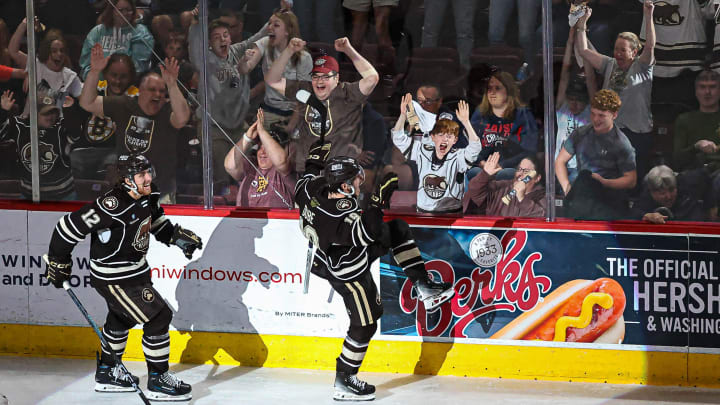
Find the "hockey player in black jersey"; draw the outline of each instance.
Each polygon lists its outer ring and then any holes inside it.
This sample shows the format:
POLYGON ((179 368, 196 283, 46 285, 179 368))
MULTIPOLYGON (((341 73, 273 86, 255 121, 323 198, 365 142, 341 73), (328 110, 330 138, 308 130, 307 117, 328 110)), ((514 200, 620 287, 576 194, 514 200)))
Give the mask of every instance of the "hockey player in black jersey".
POLYGON ((425 269, 424 262, 407 223, 400 219, 384 222, 382 208, 388 208, 391 194, 397 187, 397 176, 393 173, 387 174, 370 198, 368 207, 364 210, 359 209, 357 198, 364 176, 363 169, 355 159, 348 157, 336 157, 325 163, 331 144, 318 141, 310 149, 306 165, 306 172, 296 185, 295 200, 300 210, 300 225, 304 235, 317 247, 312 262, 312 273, 328 280, 331 285, 343 298, 350 320, 350 325, 340 354, 336 361, 336 373, 334 399, 343 401, 370 400, 375 399, 375 387, 357 378, 357 374, 383 311, 378 289, 370 273, 371 264, 390 250, 394 258, 414 285, 418 297, 430 311, 454 296, 453 285, 431 281, 425 269))
POLYGON ((134 391, 130 379, 139 380, 135 376, 124 374, 113 360, 110 348, 121 358, 125 348, 129 329, 138 324, 143 324, 142 345, 148 369, 148 398, 161 401, 190 400, 191 386, 183 382, 168 371, 170 344, 168 331, 172 316, 171 310, 152 284, 149 267, 146 260, 150 234, 163 243, 180 247, 187 258, 191 259, 195 249, 202 249, 202 240, 192 232, 170 222, 158 202, 160 193, 152 182, 154 172, 150 163, 142 154, 120 155, 117 163, 119 180, 114 188, 80 209, 61 218, 54 229, 47 256, 46 278, 57 288, 61 288, 64 281, 70 279, 72 263, 71 254, 74 247, 87 235, 91 234, 90 259, 91 284, 107 303, 108 313, 102 332, 112 348, 103 347, 97 365, 95 390, 103 392, 134 391))

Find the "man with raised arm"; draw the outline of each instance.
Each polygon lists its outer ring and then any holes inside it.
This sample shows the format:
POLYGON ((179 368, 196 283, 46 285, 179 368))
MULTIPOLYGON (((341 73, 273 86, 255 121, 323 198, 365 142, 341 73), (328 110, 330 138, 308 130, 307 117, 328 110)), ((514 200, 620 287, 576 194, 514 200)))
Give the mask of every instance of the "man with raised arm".
MULTIPOLYGON (((142 153, 154 162, 157 173, 156 183, 164 193, 161 197, 161 203, 174 203, 176 184, 175 170, 177 159, 176 153, 177 133, 189 120, 191 111, 177 83, 179 68, 178 62, 173 58, 165 61, 165 66, 160 65, 161 75, 150 73, 141 78, 138 97, 123 96, 99 96, 96 86, 84 86, 80 98, 80 106, 87 111, 99 117, 109 116, 117 125, 116 147, 118 154, 142 153), (169 95, 170 104, 166 103, 169 95)), ((86 79, 89 83, 97 83, 100 74, 107 64, 110 57, 104 57, 101 45, 96 43, 91 52, 91 66, 86 79)))
POLYGON ((340 353, 336 360, 336 375, 333 399, 341 401, 374 400, 376 387, 356 378, 370 341, 377 329, 378 321, 383 312, 382 301, 370 271, 371 263, 389 252, 412 284, 426 309, 431 311, 453 297, 455 292, 452 284, 432 280, 425 268, 425 264, 408 224, 402 218, 383 222, 383 209, 388 208, 391 195, 397 188, 398 176, 389 172, 375 188, 364 210, 359 208, 358 199, 360 188, 365 179, 364 171, 356 159, 345 156, 338 156, 327 160, 332 145, 318 140, 311 145, 305 166, 306 172, 296 185, 295 199, 300 211, 300 225, 304 235, 317 248, 312 261, 311 272, 327 280, 342 297, 351 322, 340 353))
MULTIPOLYGON (((343 155, 356 158, 363 150, 362 123, 362 106, 379 81, 379 75, 372 65, 353 48, 348 39, 344 37, 336 40, 334 44, 336 50, 345 54, 352 62, 362 79, 356 82, 341 82, 339 76, 339 66, 335 58, 328 55, 321 55, 314 60, 310 83, 296 80, 288 80, 283 77, 283 72, 292 55, 305 47, 306 42, 298 38, 291 39, 289 45, 274 62, 265 77, 266 84, 292 100, 299 90, 310 91, 327 109, 325 138, 332 144, 331 157, 343 155)), ((321 127, 320 112, 308 104, 304 104, 301 111, 305 122, 300 124, 300 133, 297 143, 295 159, 297 173, 305 172, 305 160, 311 145, 320 137, 321 127)))

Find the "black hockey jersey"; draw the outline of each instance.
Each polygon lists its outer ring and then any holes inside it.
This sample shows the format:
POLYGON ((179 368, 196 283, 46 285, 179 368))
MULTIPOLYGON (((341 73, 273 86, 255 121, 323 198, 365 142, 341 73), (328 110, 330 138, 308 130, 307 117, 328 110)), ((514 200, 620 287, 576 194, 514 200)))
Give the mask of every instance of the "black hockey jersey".
POLYGON ((304 236, 317 247, 312 269, 313 273, 324 278, 331 276, 340 280, 351 280, 370 268, 369 247, 378 240, 382 232, 383 216, 382 211, 376 207, 371 207, 364 211, 360 209, 356 198, 327 199, 329 189, 326 180, 322 177, 307 173, 296 184, 295 200, 300 210, 299 223, 304 236))
POLYGON ((149 245, 150 232, 159 241, 169 245, 173 232, 173 227, 158 202, 160 194, 153 183, 151 195, 134 200, 127 191, 118 186, 77 211, 63 216, 55 227, 50 244, 49 256, 64 260, 70 260, 72 250, 87 234, 91 234, 90 261, 91 282, 93 286, 112 284, 125 285, 136 284, 150 281, 150 268, 146 261, 146 255, 149 245))
MULTIPOLYGON (((74 190, 74 180, 71 170, 69 154, 70 148, 76 140, 68 132, 63 125, 63 120, 61 117, 54 126, 44 129, 38 128, 39 152, 40 198, 44 200, 56 200, 64 198, 74 190)), ((21 175, 20 183, 23 196, 28 199, 32 197, 32 174, 30 124, 28 119, 23 119, 16 116, 8 117, 8 112, 0 108, 0 140, 11 140, 15 142, 18 161, 21 175)))

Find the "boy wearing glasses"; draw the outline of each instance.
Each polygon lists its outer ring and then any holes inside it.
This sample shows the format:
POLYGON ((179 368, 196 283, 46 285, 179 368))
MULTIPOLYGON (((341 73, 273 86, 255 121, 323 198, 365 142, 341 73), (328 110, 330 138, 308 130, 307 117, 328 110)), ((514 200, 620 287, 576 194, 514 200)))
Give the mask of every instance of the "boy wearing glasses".
MULTIPOLYGON (((314 59, 311 74, 311 83, 283 78, 283 72, 292 55, 304 49, 306 42, 298 38, 293 38, 285 49, 274 62, 265 77, 266 84, 288 98, 294 98, 299 90, 312 91, 315 97, 326 106, 327 110, 325 139, 332 144, 329 157, 342 156, 357 157, 363 149, 362 122, 362 106, 377 84, 380 77, 372 65, 354 49, 347 38, 337 39, 334 44, 336 51, 345 53, 363 79, 356 82, 341 82, 338 74, 339 66, 334 57, 323 55, 314 59)), ((295 151, 296 172, 301 173, 305 172, 305 160, 311 145, 320 138, 321 126, 320 112, 309 105, 301 105, 301 112, 304 122, 299 125, 300 132, 295 151)))
POLYGON ((401 105, 401 115, 392 131, 393 142, 399 150, 417 165, 419 177, 419 182, 417 190, 417 210, 421 212, 446 213, 461 211, 464 192, 464 174, 476 159, 482 147, 480 141, 470 123, 469 107, 466 102, 460 100, 456 114, 470 136, 470 144, 465 148, 455 148, 459 133, 459 125, 453 120, 442 118, 437 121, 430 133, 432 143, 412 142, 412 138, 404 132, 404 124, 408 106, 412 101, 411 94, 406 94, 403 98, 401 105))

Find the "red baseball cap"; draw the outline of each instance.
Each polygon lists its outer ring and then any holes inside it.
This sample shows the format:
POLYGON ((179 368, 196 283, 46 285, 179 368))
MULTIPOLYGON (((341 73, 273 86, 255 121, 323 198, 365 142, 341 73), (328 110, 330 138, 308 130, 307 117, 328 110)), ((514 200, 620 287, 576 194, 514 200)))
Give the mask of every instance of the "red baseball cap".
POLYGON ((311 73, 322 73, 339 72, 339 66, 337 60, 331 56, 327 55, 323 55, 318 57, 314 60, 313 67, 311 73))

